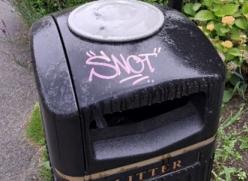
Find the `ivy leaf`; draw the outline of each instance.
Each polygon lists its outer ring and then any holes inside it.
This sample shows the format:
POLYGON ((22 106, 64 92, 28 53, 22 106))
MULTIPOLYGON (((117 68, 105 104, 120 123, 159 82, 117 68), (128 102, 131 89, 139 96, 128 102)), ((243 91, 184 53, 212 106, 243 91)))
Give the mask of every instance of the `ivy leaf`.
POLYGON ((248 28, 248 24, 246 19, 242 18, 237 19, 235 21, 235 25, 240 28, 244 30, 246 30, 248 28))
POLYGON ((214 9, 213 10, 216 16, 219 17, 223 17, 229 15, 233 15, 238 11, 239 7, 239 5, 235 4, 231 4, 231 3, 229 4, 219 5, 215 5, 214 9))
POLYGON ((215 18, 213 13, 211 11, 207 10, 202 10, 200 11, 196 14, 194 19, 200 21, 206 21, 213 20, 215 18))

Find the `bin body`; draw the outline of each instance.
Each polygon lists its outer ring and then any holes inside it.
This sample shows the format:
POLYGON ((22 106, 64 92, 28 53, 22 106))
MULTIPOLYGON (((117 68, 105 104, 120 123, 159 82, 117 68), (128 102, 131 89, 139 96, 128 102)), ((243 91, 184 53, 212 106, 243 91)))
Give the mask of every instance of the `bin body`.
POLYGON ((142 180, 209 181, 213 161, 215 137, 217 130, 224 85, 225 73, 224 66, 215 49, 199 29, 189 20, 180 13, 169 8, 159 7, 164 16, 163 26, 151 36, 128 42, 101 42, 78 36, 68 28, 68 20, 71 10, 64 11, 44 18, 33 26, 32 32, 32 45, 34 69, 39 95, 44 127, 51 163, 56 180, 101 180, 130 181, 142 180))

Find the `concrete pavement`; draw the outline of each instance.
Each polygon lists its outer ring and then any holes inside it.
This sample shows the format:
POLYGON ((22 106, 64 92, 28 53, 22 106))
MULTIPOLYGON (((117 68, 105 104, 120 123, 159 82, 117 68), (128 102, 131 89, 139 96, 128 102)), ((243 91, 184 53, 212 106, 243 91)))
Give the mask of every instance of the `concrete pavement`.
POLYGON ((16 181, 37 180, 38 155, 38 149, 32 146, 25 137, 25 126, 34 104, 37 99, 36 92, 32 75, 28 69, 22 66, 28 67, 30 64, 30 51, 28 43, 27 34, 28 30, 20 17, 9 1, 4 0, 0 0, 0 181, 16 181), (17 65, 19 64, 23 65, 23 66, 17 65))

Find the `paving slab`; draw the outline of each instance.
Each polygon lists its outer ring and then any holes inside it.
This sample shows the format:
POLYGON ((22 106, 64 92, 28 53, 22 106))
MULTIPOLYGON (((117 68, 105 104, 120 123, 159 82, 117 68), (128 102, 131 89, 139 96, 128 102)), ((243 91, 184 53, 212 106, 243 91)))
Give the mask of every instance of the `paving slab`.
POLYGON ((0 181, 17 181, 38 180, 37 174, 39 149, 31 145, 25 137, 25 126, 32 110, 34 104, 37 100, 36 89, 34 83, 33 76, 29 69, 24 67, 30 67, 30 51, 28 43, 28 29, 19 15, 8 0, 0 0, 0 181))
POLYGON ((29 29, 23 20, 18 12, 14 7, 11 2, 12 1, 4 0, 0 0, 0 50, 4 50, 6 52, 12 55, 14 60, 19 64, 26 67, 29 67, 31 62, 30 55, 29 38, 28 40, 29 33, 29 29))

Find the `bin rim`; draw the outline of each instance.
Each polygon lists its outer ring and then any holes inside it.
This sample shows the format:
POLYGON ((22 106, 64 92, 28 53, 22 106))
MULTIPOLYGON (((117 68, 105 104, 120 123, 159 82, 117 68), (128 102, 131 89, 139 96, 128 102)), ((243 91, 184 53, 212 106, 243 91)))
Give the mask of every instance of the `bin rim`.
POLYGON ((126 42, 146 38, 156 33, 163 25, 165 20, 163 12, 155 6, 142 1, 134 0, 100 0, 98 1, 90 2, 82 5, 78 7, 70 13, 68 20, 68 25, 70 30, 74 33, 80 37, 102 42, 126 42), (104 18, 109 15, 108 12, 113 12, 112 17, 109 22, 105 21, 97 20, 97 12, 92 13, 92 10, 98 10, 100 9, 106 9, 102 12, 106 14, 100 14, 101 18, 104 18), (118 11, 124 10, 124 7, 126 11, 130 10, 125 16, 130 15, 129 19, 119 19, 122 17, 118 11), (131 16, 132 11, 136 13, 135 16, 131 16), (130 26, 132 25, 138 26, 136 28, 130 26), (133 11, 129 8, 136 9, 136 11, 133 11), (125 28, 120 26, 125 25, 125 28), (97 21, 91 21, 95 19, 97 21), (140 16, 144 15, 144 17, 140 16), (117 27, 114 29, 112 28, 117 27))

